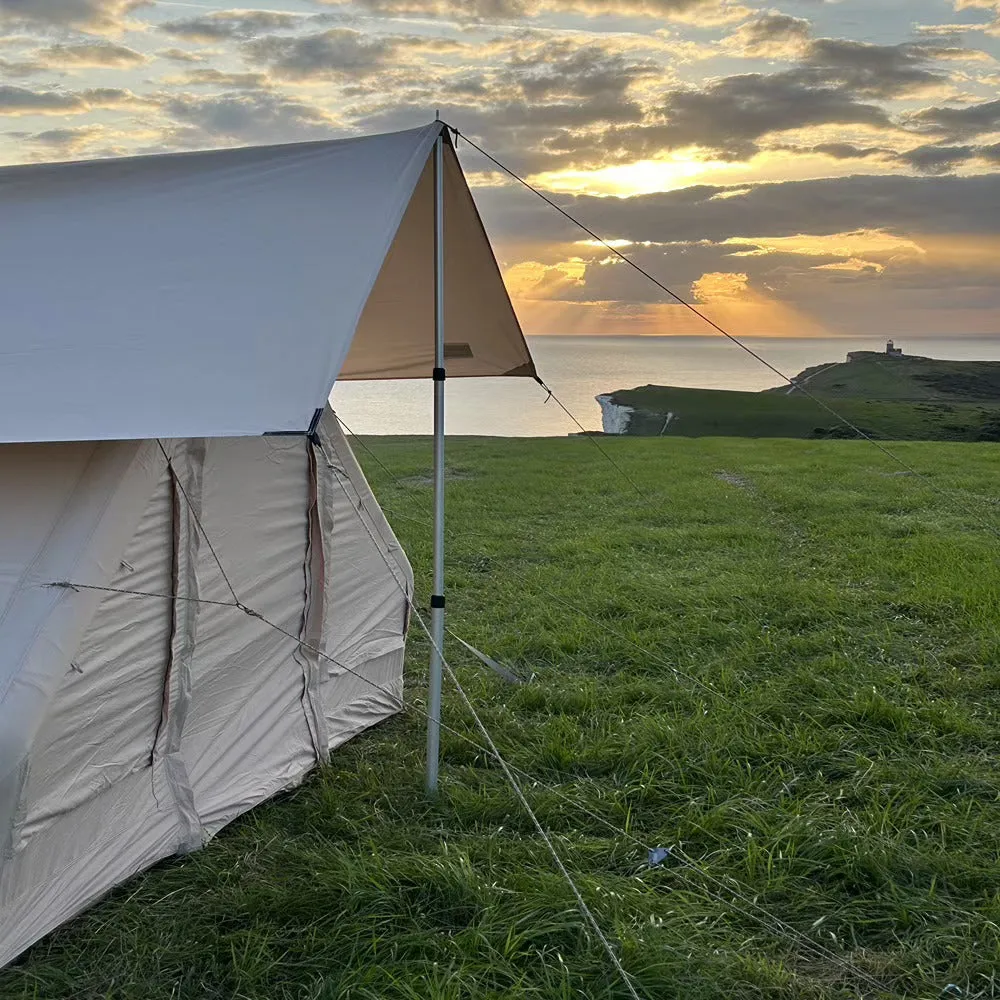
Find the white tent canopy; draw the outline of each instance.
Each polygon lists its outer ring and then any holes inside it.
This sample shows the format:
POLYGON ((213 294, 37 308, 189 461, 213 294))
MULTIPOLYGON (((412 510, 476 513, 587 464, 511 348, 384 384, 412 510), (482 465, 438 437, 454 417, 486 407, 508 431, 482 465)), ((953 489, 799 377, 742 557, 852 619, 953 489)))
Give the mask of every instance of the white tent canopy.
POLYGON ((236 816, 303 777, 330 749, 399 709, 412 573, 326 402, 336 378, 428 378, 436 362, 436 207, 443 207, 445 357, 449 376, 535 375, 532 361, 447 132, 439 122, 421 129, 362 139, 0 169, 0 966, 119 882, 162 858, 198 847, 236 816))
MULTIPOLYGON (((434 123, 419 129, 354 139, 68 163, 19 166, 0 169, 0 303, 0 442, 304 433, 326 402, 337 378, 429 378, 434 360, 433 147, 444 126, 434 123)), ((534 375, 534 367, 455 152, 448 141, 444 158, 445 300, 448 375, 534 375)))

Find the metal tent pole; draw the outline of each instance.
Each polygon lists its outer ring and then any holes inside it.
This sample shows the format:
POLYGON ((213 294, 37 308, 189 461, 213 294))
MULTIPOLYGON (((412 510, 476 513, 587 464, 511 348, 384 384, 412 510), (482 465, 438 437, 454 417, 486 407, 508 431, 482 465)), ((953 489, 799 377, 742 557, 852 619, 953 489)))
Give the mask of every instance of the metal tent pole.
POLYGON ((445 378, 444 355, 444 224, 443 169, 444 137, 442 132, 436 141, 434 153, 434 198, 435 220, 434 258, 435 280, 434 308, 435 318, 434 406, 434 524, 433 547, 433 590, 431 600, 431 622, 432 644, 429 673, 426 785, 428 793, 436 794, 438 783, 441 704, 442 696, 442 657, 444 638, 444 498, 445 480, 444 457, 444 401, 445 378))

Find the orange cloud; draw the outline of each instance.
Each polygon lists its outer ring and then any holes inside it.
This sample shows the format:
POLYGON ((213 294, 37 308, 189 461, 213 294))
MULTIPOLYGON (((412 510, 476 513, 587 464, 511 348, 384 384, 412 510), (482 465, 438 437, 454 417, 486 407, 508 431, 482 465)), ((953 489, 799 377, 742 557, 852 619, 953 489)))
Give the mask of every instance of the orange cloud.
POLYGON ((744 273, 713 272, 705 274, 692 284, 692 293, 697 302, 708 304, 718 302, 747 301, 751 296, 748 274, 744 273))
POLYGON ((552 265, 547 265, 534 260, 521 262, 507 269, 503 277, 512 298, 524 300, 549 300, 556 299, 569 288, 584 286, 587 263, 580 258, 575 257, 552 265))
MULTIPOLYGON (((699 304, 699 312, 735 336, 759 336, 792 337, 832 336, 837 334, 815 318, 753 286, 745 272, 713 272, 705 274, 692 284, 692 295, 699 304)), ((689 332, 712 333, 712 328, 686 310, 698 324, 698 329, 689 332)))

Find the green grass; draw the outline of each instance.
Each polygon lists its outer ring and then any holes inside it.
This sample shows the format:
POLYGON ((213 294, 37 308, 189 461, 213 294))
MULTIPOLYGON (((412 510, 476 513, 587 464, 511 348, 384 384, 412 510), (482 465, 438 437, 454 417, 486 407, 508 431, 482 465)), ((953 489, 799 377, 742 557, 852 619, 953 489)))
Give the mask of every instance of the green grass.
MULTIPOLYGON (((600 441, 650 498, 646 504, 604 464, 590 440, 456 440, 449 445, 449 614, 452 627, 478 647, 536 676, 528 685, 507 686, 450 645, 456 667, 507 758, 539 779, 526 792, 641 992, 649 1000, 959 996, 995 997, 1000 963, 1000 578, 996 540, 978 521, 998 525, 996 445, 903 444, 898 452, 941 486, 966 492, 943 497, 862 442, 623 438, 600 441), (679 845, 705 869, 850 964, 846 968, 709 895, 703 878, 673 862, 647 871, 641 849, 558 796, 554 789, 650 845, 679 845), (678 678, 676 669, 718 692, 678 678)), ((616 1000, 627 996, 494 762, 466 742, 445 732, 441 796, 431 804, 422 793, 424 719, 412 711, 351 742, 301 788, 243 817, 201 852, 137 877, 0 974, 1 1000, 169 1000, 529 1000, 616 1000)), ((427 441, 395 439, 372 444, 405 484, 398 487, 368 461, 371 478, 416 566, 419 599, 426 602, 429 562, 427 441)), ((427 645, 413 633, 408 664, 408 697, 423 699, 427 645)), ((480 738, 451 692, 445 721, 478 742, 480 738)))
MULTIPOLYGON (((652 385, 610 393, 615 402, 636 409, 627 432, 634 436, 724 436, 813 438, 856 437, 855 432, 808 397, 768 391, 763 393, 657 386, 652 385), (668 424, 665 415, 674 414, 668 424)), ((874 401, 857 398, 838 398, 831 401, 836 412, 875 439, 970 441, 995 438, 1000 422, 1000 406, 979 403, 874 401)))

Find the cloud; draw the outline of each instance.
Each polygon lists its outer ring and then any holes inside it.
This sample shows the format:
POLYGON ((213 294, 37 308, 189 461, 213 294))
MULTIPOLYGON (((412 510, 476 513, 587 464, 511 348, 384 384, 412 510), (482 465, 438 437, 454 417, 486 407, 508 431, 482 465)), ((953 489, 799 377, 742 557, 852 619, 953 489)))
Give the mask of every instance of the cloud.
POLYGON ((115 108, 129 105, 140 106, 149 103, 128 90, 116 88, 90 88, 80 91, 36 90, 10 85, 0 85, 0 114, 12 116, 23 115, 56 115, 77 114, 103 108, 115 108))
POLYGON ((253 72, 241 73, 229 73, 212 68, 203 68, 186 72, 176 77, 166 78, 162 82, 166 84, 182 86, 205 86, 235 90, 269 90, 270 82, 266 74, 253 72))
MULTIPOLYGON (((801 62, 789 69, 772 74, 752 73, 719 78, 701 87, 668 90, 652 113, 634 127, 611 126, 601 135, 574 135, 562 144, 570 158, 587 156, 620 162, 643 160, 674 150, 697 147, 718 158, 733 160, 749 158, 760 150, 763 138, 798 129, 835 125, 891 130, 895 127, 888 113, 878 101, 940 89, 949 77, 927 66, 946 52, 949 59, 955 49, 923 45, 882 46, 832 39, 808 40, 806 23, 780 15, 767 15, 743 26, 742 43, 764 45, 776 38, 783 46, 791 36, 802 53, 801 62)), ((849 154, 847 143, 817 151, 844 158, 849 154)))
POLYGON ((865 228, 857 230, 820 236, 809 233, 783 237, 757 236, 749 242, 739 238, 731 238, 723 244, 734 248, 734 256, 744 257, 771 256, 778 254, 793 254, 808 257, 824 257, 834 259, 846 259, 864 256, 886 260, 897 259, 901 256, 920 255, 922 249, 911 239, 893 234, 880 229, 865 228))
POLYGON ((640 109, 625 93, 638 81, 662 79, 666 71, 662 64, 645 55, 634 55, 615 42, 553 40, 546 34, 527 32, 478 44, 414 34, 373 34, 342 26, 311 34, 288 36, 269 35, 249 41, 241 48, 246 59, 267 67, 275 76, 293 80, 320 79, 360 80, 377 72, 392 74, 380 78, 377 88, 351 91, 357 96, 379 93, 392 116, 399 118, 400 101, 384 98, 387 90, 403 91, 411 100, 427 94, 424 109, 440 105, 440 95, 468 100, 462 114, 510 119, 521 105, 524 113, 539 107, 543 116, 550 115, 557 103, 566 102, 567 125, 594 120, 591 105, 602 101, 610 114, 620 112, 626 120, 635 120, 640 109), (478 59, 484 64, 478 71, 469 68, 478 59), (586 105, 578 112, 568 105, 578 102, 586 105))
MULTIPOLYGON (((796 70, 770 74, 744 74, 717 79, 700 88, 678 88, 667 90, 656 103, 627 118, 621 115, 601 120, 601 127, 583 131, 563 122, 564 131, 528 152, 522 147, 514 152, 503 135, 498 135, 489 109, 480 113, 488 143, 503 154, 513 153, 521 166, 533 171, 550 170, 559 165, 596 168, 662 158, 664 154, 687 150, 693 158, 732 162, 751 158, 761 150, 766 137, 769 141, 785 132, 829 126, 853 127, 868 130, 889 130, 895 127, 886 110, 876 103, 860 102, 844 89, 804 82, 796 70)), ((834 151, 845 154, 846 144, 834 151)), ((474 123, 466 129, 475 132, 474 123)))
POLYGON ((93 42, 56 44, 36 51, 31 57, 43 67, 55 69, 72 68, 131 68, 148 62, 148 57, 133 49, 123 45, 102 41, 93 42))
POLYGON ((885 155, 888 151, 881 147, 861 147, 848 143, 841 142, 819 143, 812 147, 809 151, 839 160, 854 159, 862 159, 885 155))
POLYGON ((1000 164, 1000 143, 986 146, 966 145, 940 145, 930 144, 917 147, 896 155, 899 160, 924 173, 937 174, 947 173, 962 165, 971 161, 981 161, 988 164, 1000 164))
POLYGON ((636 58, 613 50, 602 44, 579 45, 562 41, 554 41, 513 53, 498 75, 498 83, 515 88, 525 100, 531 103, 567 98, 582 100, 604 97, 622 98, 632 85, 641 80, 662 77, 664 70, 660 64, 650 59, 636 58))
POLYGON ((45 67, 41 65, 35 60, 25 59, 11 60, 0 58, 0 75, 8 79, 30 76, 44 71, 45 67))
MULTIPOLYGON (((895 119, 888 101, 953 92, 951 73, 955 59, 982 57, 975 50, 929 42, 883 45, 811 36, 808 20, 773 12, 746 19, 728 39, 729 50, 797 60, 781 72, 740 74, 709 79, 697 86, 678 86, 667 38, 628 34, 628 48, 614 34, 595 42, 581 32, 556 40, 534 29, 461 46, 418 67, 402 36, 368 36, 368 48, 345 28, 315 36, 258 39, 244 48, 251 60, 288 79, 351 79, 354 104, 348 108, 362 129, 394 128, 425 118, 428 108, 441 107, 447 117, 528 173, 605 168, 684 155, 696 159, 737 162, 769 149, 813 152, 837 159, 877 159, 883 146, 898 145, 906 124, 895 119), (471 72, 469 63, 478 61, 482 68, 471 72)), ((373 0, 380 10, 402 10, 396 0, 373 0)), ((542 0, 518 3, 529 16, 542 0)), ((433 12, 454 11, 454 4, 435 3, 433 12)))
POLYGON ((274 11, 234 9, 214 12, 196 17, 165 22, 158 26, 159 30, 185 40, 209 44, 230 39, 248 39, 269 31, 299 27, 303 21, 303 15, 274 11))
POLYGON ((27 137, 31 142, 46 146, 63 148, 78 145, 82 140, 91 138, 103 131, 102 127, 97 125, 86 125, 84 126, 60 128, 45 130, 27 137))
POLYGON ((889 127, 890 121, 885 111, 877 105, 859 102, 841 89, 805 84, 795 71, 769 75, 747 74, 723 78, 700 90, 673 90, 665 96, 662 111, 666 121, 663 125, 640 127, 632 137, 625 131, 619 138, 627 144, 637 139, 641 147, 634 159, 663 150, 697 146, 716 151, 723 158, 745 158, 759 149, 758 142, 763 136, 798 128, 828 124, 848 124, 889 127))
POLYGON ((924 109, 909 117, 908 122, 911 126, 945 135, 954 140, 965 139, 1000 130, 1000 99, 961 108, 943 107, 935 107, 924 109))
POLYGON ((552 265, 548 265, 534 260, 521 262, 508 269, 504 275, 504 281, 511 295, 519 299, 537 300, 542 299, 565 298, 569 290, 583 288, 586 283, 587 264, 579 257, 572 257, 552 265))
POLYGON ((826 86, 836 86, 861 97, 889 98, 918 95, 939 89, 948 82, 948 75, 932 68, 936 60, 955 57, 970 50, 924 44, 879 45, 843 39, 822 38, 814 40, 809 47, 799 74, 803 81, 811 80, 826 86))
MULTIPOLYGON (((704 26, 724 24, 743 19, 750 13, 750 9, 734 0, 358 0, 360 5, 374 13, 388 15, 416 15, 446 18, 457 21, 511 21, 546 13, 577 13, 589 16, 636 16, 698 24, 704 26)), ((341 5, 344 0, 326 0, 341 5)))
POLYGON ((482 139, 501 155, 513 154, 523 167, 573 158, 577 144, 601 156, 594 137, 612 123, 640 123, 645 115, 641 96, 635 91, 660 79, 665 70, 645 54, 619 50, 615 40, 581 43, 544 36, 503 40, 493 44, 493 56, 479 73, 471 75, 467 67, 481 47, 470 46, 459 52, 459 69, 451 76, 447 67, 423 60, 419 67, 407 62, 415 52, 412 38, 400 43, 390 56, 394 74, 405 78, 405 100, 378 100, 358 109, 356 124, 363 131, 381 131, 407 127, 427 119, 429 108, 439 107, 443 117, 482 139), (451 99, 439 100, 443 93, 451 99))
POLYGON ((82 155, 92 141, 96 138, 103 137, 105 133, 104 127, 97 125, 83 125, 75 127, 64 127, 49 129, 34 133, 24 132, 12 132, 7 134, 17 139, 22 148, 31 148, 30 158, 45 160, 77 158, 82 155))
POLYGON ((886 270, 884 265, 854 257, 843 260, 819 265, 814 265, 813 270, 840 271, 854 273, 860 273, 865 272, 881 274, 886 270))
POLYGON ((925 145, 897 154, 900 160, 920 171, 930 173, 943 173, 951 171, 955 166, 967 161, 975 155, 975 148, 971 146, 954 146, 925 145))
MULTIPOLYGON (((842 178, 758 184, 728 198, 717 197, 729 189, 705 185, 623 199, 564 195, 558 200, 564 208, 607 239, 626 239, 633 243, 696 242, 703 240, 719 243, 731 238, 792 237, 807 233, 815 237, 875 229, 897 234, 994 234, 1000 213, 1000 172, 975 176, 932 177, 856 175, 842 178)), ((582 234, 521 189, 494 186, 476 192, 489 230, 503 240, 548 241, 558 238, 582 238, 582 234)))
POLYGON ((183 144, 218 145, 220 141, 259 142, 265 143, 330 138, 343 123, 321 108, 268 91, 226 93, 204 97, 185 93, 165 97, 160 106, 164 115, 193 131, 184 133, 183 144))
MULTIPOLYGON (((843 331, 877 333, 887 320, 895 325, 930 308, 942 316, 955 308, 971 314, 969 332, 985 332, 984 326, 999 316, 996 289, 1000 243, 994 235, 981 238, 920 235, 909 239, 878 230, 860 230, 819 238, 809 235, 775 238, 756 236, 720 243, 706 240, 627 246, 628 256, 679 292, 690 290, 709 315, 738 333, 779 333, 796 336, 838 328, 843 331)), ((575 245, 580 256, 568 256, 566 245, 546 245, 544 254, 532 258, 527 267, 514 269, 529 282, 518 299, 529 323, 539 330, 568 330, 564 320, 572 316, 586 326, 586 332, 608 332, 610 307, 619 319, 628 316, 651 319, 653 324, 639 325, 643 332, 708 332, 700 328, 679 328, 661 291, 648 281, 639 283, 633 270, 616 263, 599 247, 575 245), (561 264, 572 264, 583 273, 573 281, 560 280, 561 264)))
POLYGON ((0 85, 0 114, 11 115, 38 114, 72 114, 89 110, 89 106, 80 94, 71 92, 49 91, 36 91, 14 85, 0 85))
POLYGON ((994 20, 986 24, 972 27, 981 27, 989 33, 1000 36, 1000 0, 955 0, 955 7, 956 11, 970 10, 974 9, 992 12, 995 16, 994 20))
POLYGON ((750 8, 733 0, 539 0, 540 9, 558 12, 577 12, 592 16, 639 16, 685 23, 705 27, 727 24, 745 19, 752 12, 750 8))
MULTIPOLYGON (((358 0, 358 5, 374 13, 384 15, 419 15, 462 20, 515 20, 526 16, 534 6, 533 0, 358 0)), ((331 0, 339 4, 344 0, 331 0)))
POLYGON ((811 32, 810 22, 806 19, 773 12, 763 14, 745 23, 723 41, 723 49, 749 58, 778 59, 795 59, 803 55, 807 48, 811 32))
POLYGON ((938 63, 976 54, 972 50, 929 44, 877 45, 829 38, 811 39, 806 20, 770 13, 745 23, 731 38, 748 51, 768 51, 770 43, 801 56, 795 65, 776 73, 747 73, 710 80, 699 87, 669 86, 657 94, 655 85, 669 73, 653 55, 613 53, 606 49, 569 44, 540 46, 483 75, 487 93, 470 97, 469 106, 454 105, 455 119, 502 154, 515 157, 518 166, 535 173, 561 168, 587 169, 652 160, 685 150, 705 160, 737 162, 769 148, 814 152, 838 159, 875 158, 883 146, 856 141, 858 133, 902 131, 882 102, 944 90, 950 78, 938 63), (783 133, 837 129, 818 149, 815 137, 792 137, 780 146, 783 133))
POLYGON ((746 273, 720 272, 705 273, 696 281, 692 283, 691 289, 692 295, 697 302, 707 304, 722 301, 733 301, 745 299, 749 292, 749 277, 746 273))
POLYGON ((989 145, 977 147, 977 156, 985 161, 994 165, 1000 165, 1000 142, 989 145))
MULTIPOLYGON (((358 0, 358 5, 376 14, 391 15, 418 15, 449 18, 460 20, 513 20, 525 17, 534 6, 533 0, 358 0)), ((343 0, 333 0, 339 4, 343 0)))
POLYGON ((334 28, 317 34, 293 37, 270 36, 247 43, 244 51, 253 62, 266 65, 275 76, 290 79, 325 78, 347 79, 363 77, 386 68, 389 59, 398 49, 399 45, 390 39, 374 37, 349 28, 334 28))
MULTIPOLYGON (((694 299, 721 309, 739 306, 741 311, 726 316, 736 332, 749 332, 744 304, 796 304, 809 312, 817 308, 821 320, 850 325, 874 305, 884 313, 906 307, 907 300, 932 288, 939 307, 998 304, 995 286, 1000 257, 997 238, 939 237, 923 235, 909 239, 878 230, 861 230, 818 238, 810 235, 775 238, 755 236, 720 243, 703 240, 645 245, 629 244, 624 250, 635 262, 679 292, 690 289, 694 299), (851 315, 854 297, 864 292, 868 288, 874 297, 851 315)), ((665 307, 662 291, 610 257, 602 247, 577 244, 549 244, 525 265, 509 269, 520 277, 514 284, 520 306, 528 305, 531 321, 544 317, 533 304, 561 302, 570 306, 617 303, 617 308, 639 312, 665 307), (562 281, 559 272, 566 264, 575 267, 572 281, 562 281)), ((795 316, 785 315, 781 327, 788 335, 801 336, 805 331, 795 316)), ((590 332, 601 332, 602 309, 598 309, 590 332)), ((550 328, 561 329, 558 313, 549 312, 550 328)), ((674 330, 670 332, 706 332, 698 329, 674 330)))
POLYGON ((66 26, 101 33, 116 33, 123 30, 129 13, 138 7, 146 5, 146 0, 4 0, 0 10, 0 23, 5 21, 32 26, 66 26))
POLYGON ((205 62, 207 58, 206 54, 202 52, 193 52, 177 48, 168 48, 157 52, 156 57, 174 62, 185 64, 205 62))
POLYGON ((80 95, 88 106, 95 109, 99 108, 140 107, 154 107, 156 103, 127 89, 104 87, 100 88, 90 88, 80 91, 80 95))

